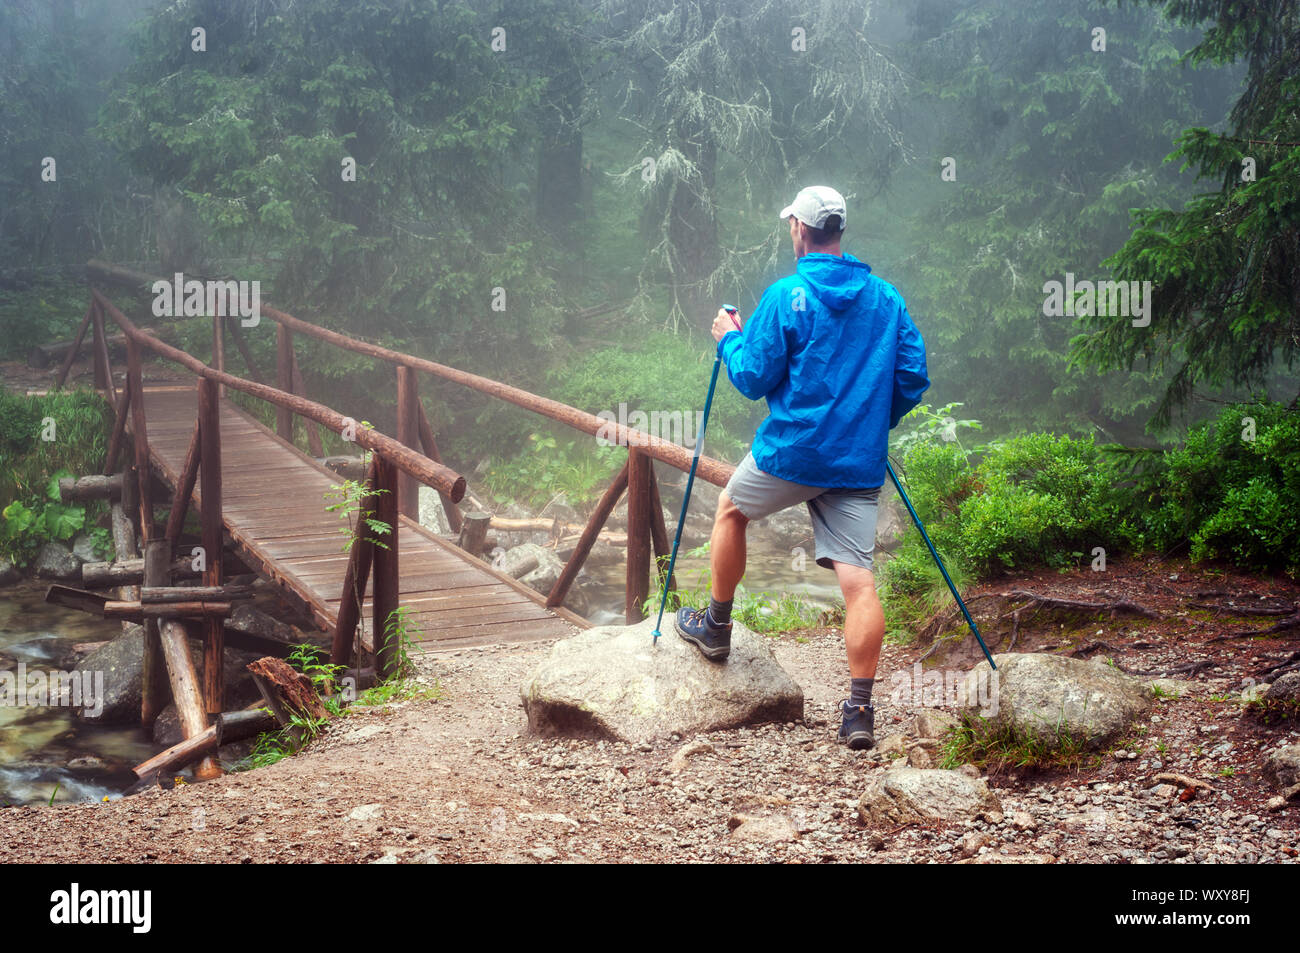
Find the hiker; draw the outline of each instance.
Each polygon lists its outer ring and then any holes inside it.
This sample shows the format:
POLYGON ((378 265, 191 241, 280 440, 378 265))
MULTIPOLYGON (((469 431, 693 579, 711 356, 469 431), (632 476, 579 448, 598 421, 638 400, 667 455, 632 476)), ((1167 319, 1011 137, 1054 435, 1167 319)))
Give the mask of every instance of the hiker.
POLYGON ((711 600, 707 609, 681 608, 675 616, 675 630, 711 660, 725 661, 730 649, 732 601, 745 570, 747 525, 796 504, 805 502, 813 523, 816 564, 835 571, 846 604, 845 639, 851 680, 850 697, 840 704, 842 723, 837 739, 856 751, 874 747, 874 715, 871 694, 885 627, 872 572, 878 496, 885 477, 888 433, 919 401, 928 384, 923 341, 896 289, 871 273, 870 267, 839 248, 847 214, 844 199, 834 188, 815 186, 803 189, 779 216, 789 221, 797 272, 770 285, 751 317, 742 323, 720 309, 711 329, 733 385, 750 400, 767 399, 769 414, 757 430, 750 450, 720 496, 711 539, 711 600))

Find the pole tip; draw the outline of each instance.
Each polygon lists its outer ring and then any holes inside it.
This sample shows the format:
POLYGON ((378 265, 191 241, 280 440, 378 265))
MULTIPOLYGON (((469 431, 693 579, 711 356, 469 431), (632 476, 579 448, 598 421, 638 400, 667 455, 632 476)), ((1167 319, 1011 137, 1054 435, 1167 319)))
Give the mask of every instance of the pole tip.
POLYGON ((654 643, 657 644, 657 641, 661 634, 661 632, 656 627, 652 632, 654 639, 654 643))

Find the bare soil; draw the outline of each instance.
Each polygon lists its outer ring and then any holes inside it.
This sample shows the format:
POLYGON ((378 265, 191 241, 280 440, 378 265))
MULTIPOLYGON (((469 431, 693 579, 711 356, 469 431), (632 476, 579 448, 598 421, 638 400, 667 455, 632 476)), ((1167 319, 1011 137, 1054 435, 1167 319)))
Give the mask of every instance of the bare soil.
MULTIPOLYGON (((973 607, 995 650, 1009 638, 1011 621, 996 618, 1008 603, 990 594, 1017 590, 1090 601, 1126 597, 1161 617, 1043 612, 1020 618, 1015 650, 1104 655, 1127 670, 1155 672, 1207 661, 1155 707, 1130 738, 1072 771, 1000 768, 986 778, 1003 803, 1004 817, 877 830, 862 825, 855 806, 869 779, 903 755, 921 763, 942 753, 916 744, 911 722, 916 705, 896 687, 931 646, 885 646, 876 691, 878 748, 857 754, 835 744, 836 706, 848 686, 840 631, 830 627, 776 638, 776 655, 806 691, 805 720, 665 741, 659 746, 531 737, 518 689, 550 644, 518 644, 419 657, 420 680, 438 687, 442 697, 353 710, 298 756, 261 769, 98 804, 0 810, 0 862, 663 862, 708 861, 855 862, 1204 862, 1295 862, 1300 835, 1300 806, 1266 809, 1272 790, 1260 771, 1267 752, 1300 739, 1295 723, 1260 721, 1237 701, 1243 682, 1300 649, 1300 630, 1265 638, 1212 642, 1212 638, 1265 627, 1277 620, 1229 610, 1300 604, 1300 588, 1293 581, 1155 561, 1114 566, 1109 573, 1035 573, 1008 578, 974 592, 973 607), (1207 785, 1158 784, 1161 773, 1181 774, 1207 785), (1223 610, 1195 609, 1190 603, 1224 604, 1223 610)), ((967 669, 978 652, 965 640, 947 652, 941 668, 967 669)))

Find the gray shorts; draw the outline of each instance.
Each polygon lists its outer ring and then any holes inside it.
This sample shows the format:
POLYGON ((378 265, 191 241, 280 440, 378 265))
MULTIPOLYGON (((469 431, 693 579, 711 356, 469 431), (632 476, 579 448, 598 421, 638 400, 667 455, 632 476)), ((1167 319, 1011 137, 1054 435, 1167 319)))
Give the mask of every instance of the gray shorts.
POLYGON ((880 488, 860 489, 832 489, 802 485, 766 473, 758 469, 751 453, 738 465, 724 491, 744 516, 751 520, 759 520, 801 502, 806 504, 813 523, 816 563, 824 568, 833 569, 832 562, 840 562, 869 569, 873 568, 873 556, 877 517, 877 504, 880 488))

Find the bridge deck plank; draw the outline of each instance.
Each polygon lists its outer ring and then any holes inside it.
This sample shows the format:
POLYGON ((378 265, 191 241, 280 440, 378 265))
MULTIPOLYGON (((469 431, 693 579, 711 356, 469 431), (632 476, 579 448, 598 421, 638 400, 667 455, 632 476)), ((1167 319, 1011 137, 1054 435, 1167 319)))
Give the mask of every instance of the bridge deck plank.
MULTIPOLYGON (((223 518, 240 556, 303 600, 322 627, 331 628, 337 616, 346 561, 344 525, 339 513, 327 511, 327 494, 339 487, 339 477, 285 442, 229 400, 221 401, 223 518)), ((527 590, 403 516, 399 531, 401 605, 410 606, 415 626, 422 632, 418 648, 429 652, 456 646, 567 637, 582 623, 575 615, 546 609, 543 596, 527 590)), ((145 387, 145 408, 151 454, 159 474, 174 488, 192 435, 197 407, 194 387, 145 387)), ((370 642, 370 598, 365 599, 365 639, 370 642)), ((195 490, 196 504, 201 506, 202 483, 195 490)))

